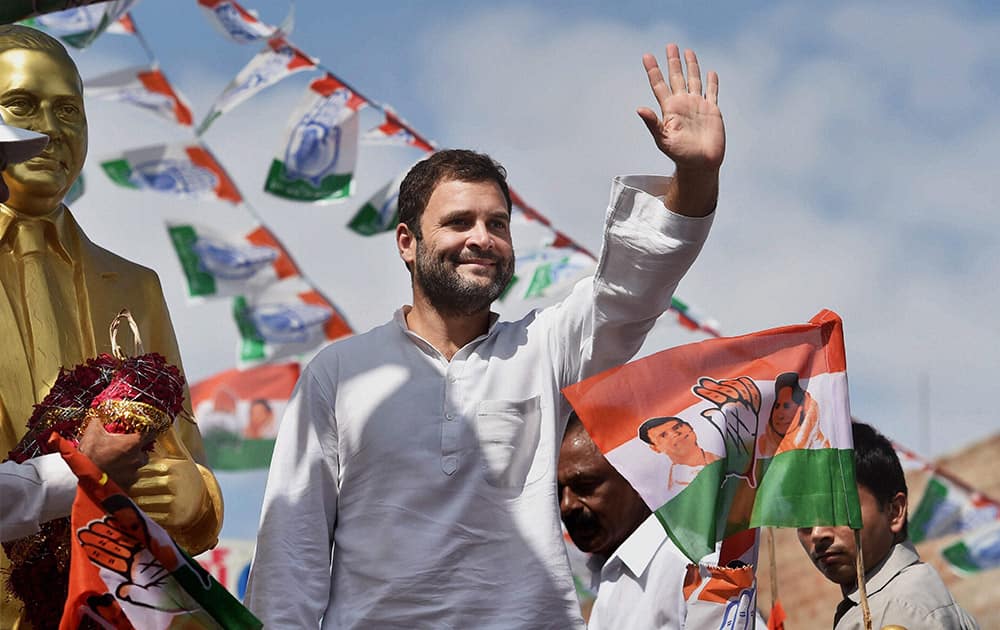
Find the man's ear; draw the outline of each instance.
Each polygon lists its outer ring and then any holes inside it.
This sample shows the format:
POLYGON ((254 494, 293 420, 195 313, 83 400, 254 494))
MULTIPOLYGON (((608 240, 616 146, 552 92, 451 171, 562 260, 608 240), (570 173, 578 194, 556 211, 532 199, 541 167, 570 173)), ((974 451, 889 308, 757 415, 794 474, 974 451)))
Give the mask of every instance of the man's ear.
POLYGON ((906 522, 908 502, 906 494, 902 492, 897 492, 892 498, 887 506, 890 529, 895 534, 899 534, 903 529, 906 522))
POLYGON ((407 266, 412 266, 416 255, 415 251, 416 247, 417 238, 405 223, 401 223, 397 225, 396 232, 397 249, 401 258, 407 266))

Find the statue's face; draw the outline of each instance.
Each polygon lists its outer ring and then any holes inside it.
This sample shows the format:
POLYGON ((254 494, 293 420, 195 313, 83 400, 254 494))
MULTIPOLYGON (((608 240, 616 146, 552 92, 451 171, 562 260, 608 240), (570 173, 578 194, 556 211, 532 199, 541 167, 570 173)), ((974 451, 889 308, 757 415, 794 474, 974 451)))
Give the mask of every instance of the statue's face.
POLYGON ((7 124, 47 134, 51 140, 42 154, 25 162, 10 165, 3 174, 11 192, 7 205, 18 212, 34 216, 41 216, 55 209, 80 174, 87 151, 87 126, 80 79, 75 67, 69 61, 44 51, 15 48, 0 53, 0 112, 7 124))

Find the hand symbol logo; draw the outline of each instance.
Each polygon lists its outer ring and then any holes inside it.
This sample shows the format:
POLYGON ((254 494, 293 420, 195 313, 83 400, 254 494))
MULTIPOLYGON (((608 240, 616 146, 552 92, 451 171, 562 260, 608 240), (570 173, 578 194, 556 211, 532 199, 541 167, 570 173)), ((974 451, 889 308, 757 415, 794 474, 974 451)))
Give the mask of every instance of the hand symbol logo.
POLYGON ((717 380, 707 377, 700 378, 698 384, 692 388, 693 393, 703 399, 715 404, 715 408, 705 410, 701 413, 719 432, 723 438, 726 449, 726 475, 744 477, 751 487, 756 487, 755 454, 758 420, 761 404, 761 393, 754 381, 750 377, 743 376, 733 379, 717 380))

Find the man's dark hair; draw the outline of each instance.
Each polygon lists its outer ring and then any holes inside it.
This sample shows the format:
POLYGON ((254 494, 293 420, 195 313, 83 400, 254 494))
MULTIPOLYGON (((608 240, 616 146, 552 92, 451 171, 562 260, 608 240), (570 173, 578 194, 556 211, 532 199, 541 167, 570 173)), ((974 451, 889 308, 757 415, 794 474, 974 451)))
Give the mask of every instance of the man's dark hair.
POLYGON ((646 420, 639 426, 638 433, 640 439, 648 444, 652 444, 649 434, 650 430, 658 426, 668 423, 672 423, 675 425, 683 425, 691 428, 690 424, 684 420, 678 417, 655 417, 646 420))
MULTIPOLYGON (((856 480, 858 484, 865 487, 876 499, 881 507, 886 507, 897 493, 902 492, 904 496, 908 494, 906 482, 900 461, 890 440, 868 424, 854 421, 852 425, 852 431, 856 469, 856 480)), ((901 536, 904 540, 908 536, 907 525, 905 520, 901 536)))
POLYGON ((435 188, 441 183, 446 181, 477 182, 495 182, 503 194, 508 212, 511 210, 511 200, 506 178, 506 170, 488 155, 469 150, 459 149, 451 149, 437 152, 413 166, 400 185, 398 201, 399 222, 406 224, 409 229, 418 239, 422 238, 420 227, 420 219, 435 188))
POLYGON ((803 405, 805 398, 805 393, 799 383, 799 375, 794 372, 786 372, 778 376, 775 381, 774 391, 776 397, 781 390, 787 387, 792 388, 792 400, 799 405, 803 405))

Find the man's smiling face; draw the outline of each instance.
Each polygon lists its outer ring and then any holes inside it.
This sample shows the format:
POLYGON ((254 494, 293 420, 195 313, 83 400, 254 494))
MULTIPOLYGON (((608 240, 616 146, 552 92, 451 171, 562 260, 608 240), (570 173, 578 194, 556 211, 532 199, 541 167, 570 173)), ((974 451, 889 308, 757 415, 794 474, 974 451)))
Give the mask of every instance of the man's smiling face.
POLYGON ((489 308, 507 286, 513 274, 514 256, 509 224, 510 217, 503 194, 494 182, 469 182, 450 180, 439 183, 434 190, 420 219, 421 236, 413 241, 413 249, 404 253, 404 260, 414 266, 414 284, 439 311, 462 315, 469 315, 489 308))

